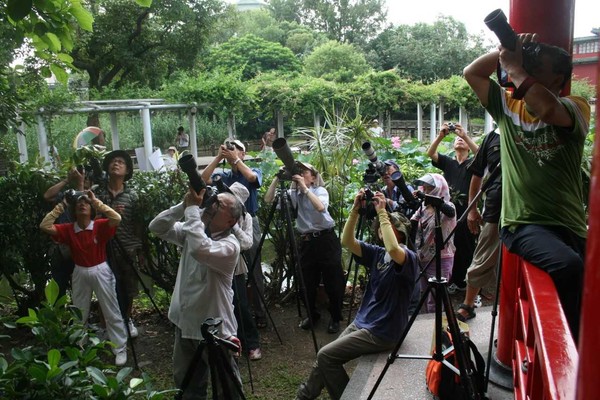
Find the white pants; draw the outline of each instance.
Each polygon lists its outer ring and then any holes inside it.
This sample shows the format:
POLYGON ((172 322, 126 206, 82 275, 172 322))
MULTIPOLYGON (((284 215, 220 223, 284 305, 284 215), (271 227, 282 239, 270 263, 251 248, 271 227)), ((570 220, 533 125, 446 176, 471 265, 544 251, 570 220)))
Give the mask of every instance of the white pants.
POLYGON ((104 262, 100 264, 92 267, 81 267, 76 265, 72 277, 72 298, 73 304, 81 310, 84 325, 86 323, 89 315, 92 292, 95 293, 105 319, 107 332, 109 339, 117 346, 112 350, 115 354, 126 349, 127 335, 124 323, 119 307, 117 299, 115 286, 116 282, 114 275, 107 263, 104 262))

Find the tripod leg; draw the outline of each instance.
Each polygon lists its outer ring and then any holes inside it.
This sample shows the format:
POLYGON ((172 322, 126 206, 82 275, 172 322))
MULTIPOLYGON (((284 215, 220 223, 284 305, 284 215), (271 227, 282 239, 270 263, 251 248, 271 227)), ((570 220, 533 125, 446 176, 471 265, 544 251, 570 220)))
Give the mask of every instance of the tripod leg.
POLYGON ((212 385, 213 399, 230 400, 245 399, 242 388, 241 379, 239 375, 239 371, 235 371, 233 366, 235 362, 232 360, 230 355, 217 343, 208 344, 208 351, 210 371, 212 385))
POLYGON ((501 243, 499 246, 496 273, 496 298, 495 298, 492 310, 492 322, 490 330, 490 336, 488 348, 488 353, 485 376, 485 391, 487 392, 489 381, 491 367, 492 361, 492 355, 494 338, 495 326, 496 318, 498 314, 498 306, 499 302, 500 288, 502 269, 502 248, 501 243))

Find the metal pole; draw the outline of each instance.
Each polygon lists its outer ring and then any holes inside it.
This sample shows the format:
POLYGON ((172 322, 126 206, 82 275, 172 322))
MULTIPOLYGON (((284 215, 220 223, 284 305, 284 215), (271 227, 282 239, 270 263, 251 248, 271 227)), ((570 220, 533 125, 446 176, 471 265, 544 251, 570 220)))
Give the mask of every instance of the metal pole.
POLYGON ((115 150, 120 150, 119 135, 117 121, 117 116, 115 112, 111 112, 110 115, 111 136, 112 140, 112 149, 115 150))

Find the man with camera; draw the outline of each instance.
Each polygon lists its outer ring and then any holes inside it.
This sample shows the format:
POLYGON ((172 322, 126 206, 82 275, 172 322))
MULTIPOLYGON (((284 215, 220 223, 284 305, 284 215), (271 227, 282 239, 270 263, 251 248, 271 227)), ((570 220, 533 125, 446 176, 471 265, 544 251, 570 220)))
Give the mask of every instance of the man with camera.
MULTIPOLYGON (((249 270, 253 275, 253 279, 256 288, 261 296, 264 292, 264 279, 261 266, 261 256, 259 251, 259 246, 261 235, 260 224, 257 216, 258 206, 258 190, 262 183, 262 171, 257 168, 252 168, 245 164, 244 160, 246 153, 245 145, 239 140, 228 139, 220 147, 217 155, 202 172, 201 177, 207 184, 211 184, 215 172, 221 161, 226 160, 231 169, 228 171, 223 170, 217 174, 221 176, 223 183, 230 186, 237 181, 249 190, 249 195, 245 203, 246 210, 252 217, 253 222, 252 226, 253 230, 253 246, 246 252, 251 264, 256 258, 256 264, 247 266, 249 270)), ((252 303, 257 327, 262 328, 266 327, 266 314, 258 294, 252 297, 252 303)))
POLYGON ((571 77, 572 65, 570 54, 558 47, 537 42, 537 34, 519 34, 513 51, 503 46, 477 59, 464 69, 464 76, 482 104, 497 122, 501 133, 502 195, 501 228, 500 237, 509 250, 547 272, 553 280, 574 339, 578 339, 580 305, 583 273, 583 261, 587 232, 581 171, 584 141, 589 128, 590 106, 584 98, 573 96, 560 97, 560 92, 571 77), (498 62, 516 88, 511 94, 489 77, 495 72, 498 62), (552 188, 551 196, 547 188, 552 188))
MULTIPOLYGON (((432 165, 443 171, 443 175, 454 195, 452 200, 456 208, 456 218, 460 218, 467 208, 469 187, 472 174, 467 168, 473 158, 468 158, 471 150, 475 155, 478 151, 478 147, 469 136, 461 124, 449 122, 443 124, 438 135, 428 148, 427 153, 432 161, 432 165), (448 134, 457 134, 453 144, 455 154, 454 158, 438 153, 437 148, 442 141, 448 134)), ((448 291, 452 294, 456 292, 465 290, 465 273, 471 263, 475 246, 475 236, 471 234, 467 226, 464 222, 458 226, 454 235, 456 250, 453 261, 452 274, 448 291)))
MULTIPOLYGON (((150 231, 160 238, 183 248, 169 310, 168 317, 176 326, 173 360, 173 370, 176 386, 181 389, 185 389, 183 399, 206 398, 209 368, 206 349, 203 353, 203 357, 196 365, 192 365, 192 359, 202 339, 201 326, 207 318, 218 317, 223 318, 219 337, 239 343, 236 337, 237 323, 234 315, 232 283, 240 251, 240 245, 232 230, 242 216, 243 206, 232 193, 219 193, 214 201, 205 208, 201 208, 206 190, 202 188, 198 194, 191 187, 182 202, 162 212, 152 220, 149 226, 150 231), (191 367, 194 374, 187 387, 182 387, 186 374, 191 367)), ((241 381, 237 365, 232 354, 229 361, 241 385, 241 381)), ((230 393, 238 393, 233 388, 230 393)))
POLYGON ((301 384, 298 390, 296 400, 316 399, 325 387, 332 399, 340 399, 348 383, 349 378, 344 368, 345 363, 366 354, 388 351, 395 347, 409 320, 408 307, 418 273, 416 254, 404 245, 409 237, 410 221, 400 213, 387 213, 386 208, 386 200, 381 192, 376 192, 371 200, 377 214, 375 231, 383 246, 370 244, 357 240, 354 235, 355 228, 359 218, 359 210, 365 206, 365 195, 362 189, 355 197, 353 206, 343 231, 341 242, 369 271, 370 277, 363 299, 354 320, 340 335, 337 339, 320 349, 317 355, 317 359, 306 382, 301 384))
POLYGON ((133 177, 133 161, 127 152, 123 150, 114 150, 106 155, 103 160, 102 167, 107 177, 97 189, 97 196, 121 215, 122 219, 115 236, 109 243, 108 252, 109 264, 117 279, 117 293, 122 311, 128 324, 129 332, 132 338, 137 337, 139 333, 131 318, 133 301, 138 293, 138 276, 135 269, 143 265, 144 261, 142 250, 142 239, 144 232, 144 228, 134 214, 138 198, 137 193, 126 183, 133 177))

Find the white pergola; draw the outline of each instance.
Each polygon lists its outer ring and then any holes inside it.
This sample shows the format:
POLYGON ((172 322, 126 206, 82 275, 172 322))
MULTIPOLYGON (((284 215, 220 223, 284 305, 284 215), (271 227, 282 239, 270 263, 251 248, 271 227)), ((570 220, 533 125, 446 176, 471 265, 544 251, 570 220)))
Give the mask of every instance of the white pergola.
MULTIPOLYGON (((109 113, 112 144, 112 150, 120 149, 119 138, 118 119, 117 112, 139 112, 141 116, 144 142, 144 155, 148 161, 153 151, 151 121, 150 110, 174 110, 183 109, 187 110, 189 124, 190 150, 192 154, 198 154, 196 120, 197 111, 199 107, 206 108, 209 104, 168 104, 162 99, 135 99, 131 100, 113 100, 83 101, 76 103, 76 107, 62 109, 56 114, 101 113, 109 113)), ((46 127, 43 120, 44 109, 40 108, 36 115, 39 153, 46 161, 50 161, 46 127)), ((28 159, 26 143, 24 134, 26 125, 22 123, 20 129, 17 133, 18 146, 21 162, 26 162, 28 159)))

